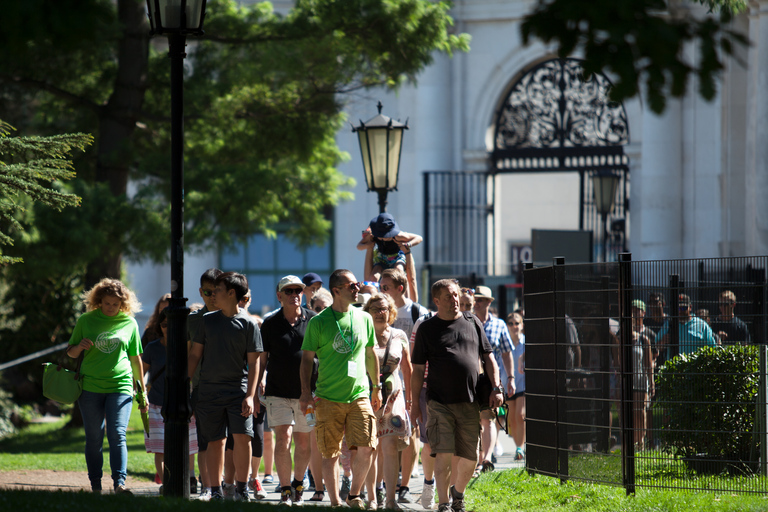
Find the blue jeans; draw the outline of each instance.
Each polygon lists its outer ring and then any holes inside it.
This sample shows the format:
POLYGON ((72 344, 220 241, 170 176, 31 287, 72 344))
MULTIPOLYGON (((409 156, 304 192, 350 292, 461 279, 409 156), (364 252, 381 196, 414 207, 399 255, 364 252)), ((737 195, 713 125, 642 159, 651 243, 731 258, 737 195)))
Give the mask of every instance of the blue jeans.
POLYGON ((127 454, 126 431, 132 408, 132 395, 117 393, 97 393, 84 390, 78 400, 83 420, 86 438, 85 455, 89 479, 93 490, 102 490, 101 480, 103 473, 103 441, 106 427, 107 438, 109 445, 110 463, 114 487, 124 485, 127 473, 127 454))

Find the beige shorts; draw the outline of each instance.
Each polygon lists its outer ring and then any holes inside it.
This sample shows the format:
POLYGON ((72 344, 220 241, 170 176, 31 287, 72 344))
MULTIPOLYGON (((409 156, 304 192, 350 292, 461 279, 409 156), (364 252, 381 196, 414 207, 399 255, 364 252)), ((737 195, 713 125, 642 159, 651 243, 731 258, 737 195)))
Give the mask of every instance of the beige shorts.
POLYGON ((266 396, 264 399, 267 409, 267 422, 271 428, 284 425, 293 425, 293 432, 306 433, 311 432, 314 427, 307 425, 305 416, 300 406, 299 399, 291 399, 266 396))
POLYGON ((427 436, 432 454, 443 453, 450 453, 466 459, 477 461, 480 443, 480 418, 478 405, 474 403, 442 404, 432 400, 428 400, 428 407, 427 436))
POLYGON ((318 448, 323 458, 330 459, 337 457, 341 454, 342 438, 346 435, 346 444, 351 450, 361 446, 374 448, 377 446, 376 419, 368 398, 361 398, 351 403, 339 403, 321 399, 316 402, 316 434, 318 448))

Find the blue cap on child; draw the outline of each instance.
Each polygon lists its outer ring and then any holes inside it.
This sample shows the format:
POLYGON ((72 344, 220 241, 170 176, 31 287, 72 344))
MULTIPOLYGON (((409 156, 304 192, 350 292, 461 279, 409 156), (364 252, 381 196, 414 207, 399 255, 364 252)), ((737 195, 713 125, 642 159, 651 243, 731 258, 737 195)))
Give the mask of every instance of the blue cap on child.
POLYGON ((370 225, 372 235, 377 238, 392 238, 396 236, 401 232, 395 220, 391 214, 387 213, 380 213, 378 216, 371 220, 370 225))

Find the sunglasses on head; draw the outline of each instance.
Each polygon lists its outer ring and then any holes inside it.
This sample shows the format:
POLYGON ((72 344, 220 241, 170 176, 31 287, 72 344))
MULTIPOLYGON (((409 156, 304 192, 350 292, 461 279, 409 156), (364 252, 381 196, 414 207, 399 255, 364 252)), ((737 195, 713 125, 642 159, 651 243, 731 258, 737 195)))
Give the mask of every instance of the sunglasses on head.
POLYGON ((465 288, 461 288, 461 292, 465 294, 472 295, 476 294, 475 293, 475 289, 471 288, 469 288, 463 287, 465 288))

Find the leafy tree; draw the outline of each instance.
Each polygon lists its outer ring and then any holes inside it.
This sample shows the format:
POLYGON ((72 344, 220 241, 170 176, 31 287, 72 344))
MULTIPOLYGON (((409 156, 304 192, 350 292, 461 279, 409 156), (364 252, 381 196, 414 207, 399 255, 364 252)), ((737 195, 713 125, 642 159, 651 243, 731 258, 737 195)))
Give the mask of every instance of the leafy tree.
MULTIPOLYGON (((71 134, 46 137, 9 137, 13 128, 0 119, 0 227, 0 245, 13 245, 12 231, 23 231, 21 218, 25 215, 30 204, 41 204, 60 211, 66 206, 79 206, 81 197, 57 189, 54 182, 72 179, 75 174, 69 156, 74 149, 84 150, 92 142, 92 137, 84 134, 71 134)), ((0 250, 0 266, 20 262, 22 258, 3 255, 0 250)))
MULTIPOLYGON (((335 135, 345 121, 342 111, 347 98, 364 98, 366 89, 376 86, 396 87, 413 81, 438 51, 447 53, 468 48, 468 37, 450 33, 449 3, 429 0, 298 0, 287 14, 276 14, 267 1, 245 6, 234 0, 208 0, 204 38, 188 40, 185 74, 185 250, 228 244, 256 233, 274 233, 278 226, 288 226, 287 234, 303 244, 323 243, 329 231, 328 209, 351 196, 345 189, 353 182, 335 169, 346 156, 335 144, 335 135)), ((19 344, 34 339, 26 350, 64 335, 76 311, 76 294, 104 276, 120 277, 122 257, 162 260, 168 257, 170 176, 170 69, 165 38, 149 39, 145 0, 29 0, 8 3, 0 19, 0 113, 26 133, 94 132, 95 146, 74 161, 79 173, 65 189, 82 197, 82 206, 53 215, 33 207, 37 237, 17 243, 9 255, 26 259, 24 273, 3 273, 19 324, 0 332, 0 340, 19 344), (46 311, 52 323, 40 322, 35 297, 52 297, 45 303, 59 309, 46 311)))
POLYGON ((732 55, 737 45, 747 45, 748 41, 743 35, 728 28, 732 15, 746 9, 746 0, 694 0, 719 15, 695 18, 686 10, 677 8, 675 0, 593 0, 586 2, 571 0, 539 0, 533 11, 526 16, 521 27, 523 40, 526 45, 534 38, 556 45, 558 55, 565 57, 578 53, 584 57, 583 67, 587 73, 605 72, 616 79, 609 95, 619 102, 638 95, 643 85, 649 108, 659 114, 665 109, 667 96, 680 97, 686 94, 688 80, 694 74, 698 79, 698 92, 704 99, 713 100, 717 90, 716 81, 724 66, 724 55, 732 55), (694 62, 687 58, 684 51, 687 44, 699 45, 694 62))

